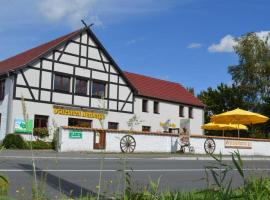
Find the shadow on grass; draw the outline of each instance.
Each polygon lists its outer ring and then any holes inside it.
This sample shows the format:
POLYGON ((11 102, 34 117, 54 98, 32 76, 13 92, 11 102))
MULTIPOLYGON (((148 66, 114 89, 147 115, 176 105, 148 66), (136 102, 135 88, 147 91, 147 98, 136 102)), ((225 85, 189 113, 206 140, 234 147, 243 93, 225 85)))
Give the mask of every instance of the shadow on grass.
MULTIPOLYGON (((56 176, 48 172, 41 171, 43 170, 41 169, 36 167, 37 173, 36 171, 37 178, 41 183, 42 185, 42 181, 46 181, 45 189, 46 191, 46 185, 50 186, 56 190, 60 191, 58 192, 69 197, 75 198, 84 197, 97 197, 97 193, 94 192, 88 189, 76 184, 66 180, 58 176, 56 176)), ((33 172, 28 170, 32 170, 32 165, 24 164, 18 164, 24 169, 28 171, 24 171, 33 176, 33 172)), ((104 199, 103 195, 100 199, 104 199)))

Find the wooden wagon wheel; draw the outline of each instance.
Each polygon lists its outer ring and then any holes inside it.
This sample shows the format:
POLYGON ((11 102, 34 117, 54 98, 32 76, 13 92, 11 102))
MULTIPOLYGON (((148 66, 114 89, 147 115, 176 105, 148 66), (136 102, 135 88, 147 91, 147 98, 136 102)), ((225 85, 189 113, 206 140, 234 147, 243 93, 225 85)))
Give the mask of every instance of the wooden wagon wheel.
POLYGON ((130 135, 126 135, 122 137, 120 141, 120 147, 122 152, 125 153, 131 153, 135 150, 136 144, 136 142, 133 136, 130 135))
POLYGON ((205 140, 204 145, 205 152, 208 154, 210 154, 214 153, 216 146, 215 141, 211 138, 209 138, 205 140))

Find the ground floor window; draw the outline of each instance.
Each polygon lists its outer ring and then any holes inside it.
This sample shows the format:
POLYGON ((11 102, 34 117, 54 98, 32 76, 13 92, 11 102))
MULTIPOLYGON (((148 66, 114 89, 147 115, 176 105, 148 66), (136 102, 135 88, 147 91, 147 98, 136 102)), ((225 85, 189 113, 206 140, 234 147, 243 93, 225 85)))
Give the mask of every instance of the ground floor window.
POLYGON ((88 128, 92 128, 92 120, 83 119, 73 118, 69 118, 68 121, 68 126, 83 127, 88 128))
POLYGON ((142 126, 142 131, 145 132, 150 132, 151 131, 151 127, 149 126, 142 126))
POLYGON ((119 123, 115 122, 108 122, 108 129, 112 129, 117 130, 118 128, 119 123))
POLYGON ((169 133, 179 134, 179 128, 169 128, 169 133))
POLYGON ((43 115, 35 115, 34 118, 34 128, 47 128, 48 126, 48 118, 50 117, 43 115))
POLYGON ((35 115, 34 118, 34 127, 33 132, 34 136, 36 136, 42 138, 49 136, 48 127, 48 120, 49 116, 41 115, 35 115))

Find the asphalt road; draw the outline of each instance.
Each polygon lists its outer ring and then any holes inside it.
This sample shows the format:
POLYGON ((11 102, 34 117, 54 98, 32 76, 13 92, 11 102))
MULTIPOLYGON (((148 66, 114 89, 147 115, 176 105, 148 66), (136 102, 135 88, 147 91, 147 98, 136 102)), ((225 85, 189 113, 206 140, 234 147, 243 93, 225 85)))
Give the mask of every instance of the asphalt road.
MULTIPOLYGON (((61 195, 77 197, 81 195, 91 194, 95 195, 98 189, 100 173, 102 177, 101 189, 103 194, 109 196, 113 193, 121 192, 124 185, 124 174, 123 170, 131 175, 132 188, 140 188, 146 186, 150 180, 156 180, 160 177, 160 190, 169 190, 188 191, 194 189, 199 189, 207 187, 205 171, 205 166, 211 165, 214 161, 208 157, 199 157, 198 161, 196 157, 187 157, 164 154, 142 154, 126 155, 126 159, 122 154, 102 154, 72 153, 36 152, 34 156, 37 173, 37 180, 39 181, 43 191, 46 191, 46 195, 53 199, 59 199, 61 195)), ((33 178, 31 153, 26 151, 9 151, 0 153, 0 173, 5 174, 8 178, 10 182, 10 195, 17 199, 26 199, 30 198, 33 178)), ((249 176, 269 176, 270 170, 270 159, 259 158, 256 160, 248 160, 244 161, 244 165, 245 173, 249 176)), ((242 180, 235 169, 229 175, 233 180, 234 187, 242 184, 242 180)), ((231 163, 228 158, 227 163, 231 163)))

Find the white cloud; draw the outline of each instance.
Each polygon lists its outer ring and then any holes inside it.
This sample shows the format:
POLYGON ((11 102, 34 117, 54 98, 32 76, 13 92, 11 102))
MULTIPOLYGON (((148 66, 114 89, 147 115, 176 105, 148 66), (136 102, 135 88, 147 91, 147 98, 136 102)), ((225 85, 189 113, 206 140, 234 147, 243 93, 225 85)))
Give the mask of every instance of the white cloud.
POLYGON ((138 16, 147 15, 160 12, 164 12, 168 11, 176 6, 182 6, 191 3, 190 0, 182 0, 181 2, 175 1, 151 0, 137 0, 133 1, 121 0, 41 0, 34 3, 38 8, 38 12, 47 20, 51 22, 61 22, 66 24, 68 23, 74 26, 82 25, 81 24, 80 20, 83 19, 89 23, 95 23, 96 26, 104 26, 104 21, 109 22, 116 22, 125 20, 129 16, 135 15, 138 16))
POLYGON ((186 47, 192 49, 201 48, 202 46, 202 44, 198 43, 191 43, 186 47))
MULTIPOLYGON (((268 38, 266 37, 269 37, 270 31, 259 31, 261 32, 256 32, 257 36, 262 39, 264 40, 268 38)), ((269 40, 268 42, 270 42, 269 40)))
POLYGON ((238 43, 234 40, 236 39, 231 35, 226 35, 226 36, 222 38, 218 44, 212 44, 212 45, 208 47, 208 51, 211 52, 232 52, 234 51, 233 46, 234 46, 238 43))
POLYGON ((144 41, 144 37, 139 37, 141 38, 135 38, 128 41, 126 43, 127 46, 133 45, 139 42, 140 42, 144 41))
MULTIPOLYGON (((229 34, 222 38, 218 44, 212 44, 212 45, 208 47, 208 51, 211 52, 234 52, 234 48, 233 48, 237 43, 236 38, 229 34)), ((259 31, 261 32, 256 32, 256 34, 259 38, 264 40, 268 38, 266 37, 270 37, 269 36, 270 31, 259 31)), ((270 39, 269 41, 268 40, 270 46, 270 39)))
MULTIPOLYGON (((98 0, 42 0, 38 5, 39 10, 40 12, 47 20, 55 22, 58 21, 68 22, 72 25, 74 26, 79 23, 81 19, 85 19, 89 16, 91 11, 94 7, 97 1, 98 0)), ((102 25, 102 23, 100 19, 92 12, 91 16, 90 17, 91 23, 95 23, 95 25, 102 25)))

